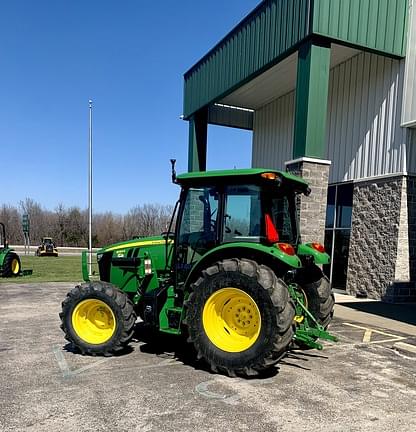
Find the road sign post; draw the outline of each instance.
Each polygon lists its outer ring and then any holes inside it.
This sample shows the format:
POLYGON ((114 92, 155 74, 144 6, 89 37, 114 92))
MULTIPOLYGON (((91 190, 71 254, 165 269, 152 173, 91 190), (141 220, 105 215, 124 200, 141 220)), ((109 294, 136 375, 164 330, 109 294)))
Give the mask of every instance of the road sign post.
POLYGON ((28 214, 23 214, 22 219, 22 228, 24 236, 24 251, 25 255, 29 255, 30 251, 30 236, 29 238, 30 230, 30 222, 28 214))

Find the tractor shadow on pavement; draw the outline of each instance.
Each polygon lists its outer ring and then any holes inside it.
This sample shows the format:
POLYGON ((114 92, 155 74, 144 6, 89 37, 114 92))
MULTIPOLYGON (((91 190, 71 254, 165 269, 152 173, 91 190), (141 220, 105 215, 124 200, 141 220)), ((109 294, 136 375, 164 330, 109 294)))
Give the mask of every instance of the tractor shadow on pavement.
POLYGON ((142 343, 139 348, 140 352, 151 354, 158 356, 169 357, 174 358, 184 363, 196 367, 198 362, 192 346, 186 342, 185 336, 180 336, 165 334, 143 323, 138 323, 135 327, 135 331, 134 338, 138 341, 142 343))
MULTIPOLYGON (((188 343, 185 335, 180 336, 164 334, 153 329, 143 323, 137 323, 135 329, 135 339, 143 344, 138 348, 141 352, 155 355, 159 357, 169 357, 197 370, 206 372, 212 375, 218 375, 209 368, 205 361, 197 359, 197 354, 192 344, 188 343)), ((249 377, 245 377, 245 379, 267 379, 276 376, 279 372, 278 364, 276 367, 268 369, 267 371, 255 376, 249 377)))
POLYGON ((328 359, 328 357, 323 355, 314 353, 310 350, 306 349, 293 348, 288 351, 286 355, 281 359, 280 363, 287 366, 301 369, 310 371, 312 369, 305 366, 308 364, 306 363, 313 359, 318 358, 324 359, 328 359))
MULTIPOLYGON (((218 375, 212 371, 205 361, 197 359, 197 354, 192 344, 188 343, 185 335, 180 336, 165 334, 158 331, 142 322, 135 325, 134 339, 141 344, 139 346, 129 345, 111 356, 116 357, 121 357, 129 354, 138 349, 141 353, 153 355, 160 358, 169 358, 177 361, 196 370, 202 371, 212 375, 218 375)), ((243 377, 247 380, 269 379, 275 377, 280 371, 279 365, 283 365, 305 370, 311 370, 307 367, 307 363, 314 358, 328 358, 322 355, 314 353, 310 350, 303 350, 296 348, 288 351, 275 367, 272 367, 258 375, 250 377, 243 377)), ((79 355, 83 355, 79 349, 71 343, 68 343, 63 346, 63 350, 71 354, 79 355)))

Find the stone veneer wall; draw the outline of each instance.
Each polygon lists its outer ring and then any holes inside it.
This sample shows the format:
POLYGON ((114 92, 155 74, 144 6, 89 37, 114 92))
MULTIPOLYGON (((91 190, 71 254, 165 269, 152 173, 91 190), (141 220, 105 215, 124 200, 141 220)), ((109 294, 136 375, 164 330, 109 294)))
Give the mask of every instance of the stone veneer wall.
POLYGON ((415 178, 401 176, 382 178, 354 184, 352 223, 347 278, 347 292, 351 294, 364 293, 370 298, 379 299, 390 302, 411 301, 416 298, 415 274, 416 260, 416 248, 415 244, 416 236, 416 208, 416 183, 415 178))
MULTIPOLYGON (((409 258, 409 266, 410 280, 416 282, 416 176, 407 176, 407 203, 408 225, 409 258)), ((416 289, 413 294, 416 298, 416 289)))
POLYGON ((319 242, 324 244, 325 224, 327 200, 328 181, 330 164, 328 161, 322 161, 315 159, 304 158, 299 160, 288 162, 286 164, 286 168, 288 172, 301 176, 309 185, 311 189, 311 194, 307 197, 303 195, 299 197, 298 207, 301 239, 303 243, 312 242, 319 242))
POLYGON ((407 182, 405 178, 402 180, 400 210, 400 214, 397 244, 397 250, 394 279, 397 281, 410 281, 409 252, 409 242, 408 219, 407 194, 407 182))

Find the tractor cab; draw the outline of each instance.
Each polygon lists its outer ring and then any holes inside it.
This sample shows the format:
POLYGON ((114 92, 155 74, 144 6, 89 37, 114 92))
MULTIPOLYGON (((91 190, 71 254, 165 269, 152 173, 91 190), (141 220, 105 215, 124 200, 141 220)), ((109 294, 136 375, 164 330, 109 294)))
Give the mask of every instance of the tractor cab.
POLYGON ((53 248, 56 247, 54 241, 53 243, 53 239, 49 237, 44 237, 41 242, 44 246, 52 246, 53 248))
POLYGON ((294 256, 296 247, 300 240, 297 222, 295 196, 299 193, 309 194, 310 190, 302 179, 283 172, 258 169, 248 169, 189 173, 178 176, 175 181, 182 186, 176 229, 175 251, 173 269, 178 272, 178 282, 184 282, 189 272, 204 255, 221 246, 223 254, 226 246, 227 253, 242 253, 248 249, 253 253, 257 245, 265 247, 277 247, 283 255, 294 256))
POLYGON ((6 233, 5 226, 3 223, 0 223, 0 250, 8 249, 8 242, 6 237, 6 233))

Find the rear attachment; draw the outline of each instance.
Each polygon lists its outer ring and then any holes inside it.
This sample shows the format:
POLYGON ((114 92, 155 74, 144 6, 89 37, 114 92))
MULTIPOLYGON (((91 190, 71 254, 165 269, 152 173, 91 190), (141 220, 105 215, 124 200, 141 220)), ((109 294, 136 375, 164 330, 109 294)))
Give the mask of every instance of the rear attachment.
POLYGON ((295 303, 296 314, 294 319, 297 324, 294 339, 298 343, 311 348, 322 350, 323 346, 316 340, 320 339, 334 342, 338 342, 337 338, 326 330, 315 318, 309 311, 307 307, 307 299, 305 294, 301 288, 297 285, 289 284, 288 287, 290 294, 295 303))

